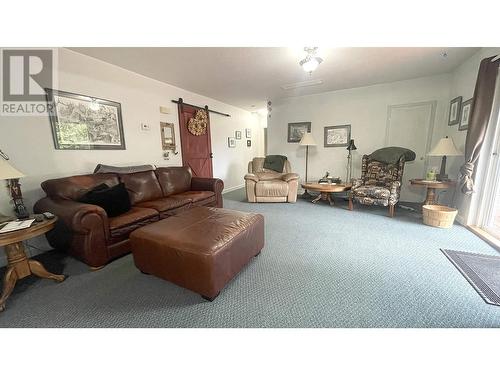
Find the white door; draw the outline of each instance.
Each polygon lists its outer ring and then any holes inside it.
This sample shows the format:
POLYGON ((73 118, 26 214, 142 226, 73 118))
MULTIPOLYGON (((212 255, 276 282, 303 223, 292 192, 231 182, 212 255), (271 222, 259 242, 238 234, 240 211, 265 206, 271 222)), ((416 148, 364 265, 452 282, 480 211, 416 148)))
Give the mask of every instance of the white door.
POLYGON ((416 159, 410 162, 406 162, 402 183, 401 194, 400 201, 413 202, 422 202, 425 197, 425 189, 420 189, 410 188, 409 184, 409 180, 415 178, 424 178, 427 168, 427 160, 426 155, 429 150, 434 122, 436 101, 419 103, 389 106, 388 110, 388 114, 386 138, 386 147, 393 146, 408 148, 416 153, 416 159))

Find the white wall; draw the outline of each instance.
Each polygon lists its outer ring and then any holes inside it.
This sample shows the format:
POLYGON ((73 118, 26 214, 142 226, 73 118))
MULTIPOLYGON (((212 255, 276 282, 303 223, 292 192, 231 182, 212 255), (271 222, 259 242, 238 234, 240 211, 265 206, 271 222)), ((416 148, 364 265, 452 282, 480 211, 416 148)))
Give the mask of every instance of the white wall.
MULTIPOLYGON (((450 83, 450 100, 461 95, 463 102, 473 97, 475 85, 480 63, 482 59, 493 55, 500 54, 500 48, 483 48, 465 61, 452 73, 450 83)), ((458 125, 448 126, 446 120, 437 130, 442 136, 447 135, 451 137, 459 150, 464 151, 467 132, 458 130, 458 125)), ((469 209, 472 196, 466 196, 460 193, 458 188, 455 194, 455 204, 459 210, 459 220, 464 223, 469 222, 469 209)), ((448 174, 454 178, 459 175, 459 169, 464 161, 464 157, 449 157, 447 163, 448 174)))
MULTIPOLYGON (((46 179, 78 174, 91 173, 98 163, 117 165, 152 164, 159 165, 182 165, 181 153, 167 161, 162 156, 159 121, 175 123, 176 140, 180 152, 177 105, 170 100, 182 97, 185 102, 201 106, 208 105, 211 109, 231 114, 230 118, 210 113, 212 142, 214 176, 223 179, 227 190, 243 185, 248 161, 264 153, 263 132, 258 115, 182 89, 145 77, 112 65, 66 49, 58 49, 58 76, 60 90, 107 99, 121 103, 126 146, 126 150, 113 151, 97 150, 55 150, 48 117, 0 117, 0 148, 10 156, 12 165, 27 175, 21 182, 26 205, 31 210, 33 205, 43 194, 39 184, 46 179), (227 145, 227 137, 234 136, 235 130, 242 130, 243 139, 237 142, 237 147, 230 149, 227 145), (245 128, 252 128, 252 147, 247 148, 244 132, 245 128), (151 130, 147 132, 140 131, 140 122, 150 124, 151 130), (159 105, 170 107, 171 114, 160 114, 159 105)), ((13 213, 6 191, 2 189, 0 196, 0 213, 13 213)))
MULTIPOLYGON (((293 143, 287 143, 287 124, 291 122, 311 121, 312 133, 318 146, 310 147, 309 160, 308 179, 313 180, 323 176, 326 171, 345 180, 347 151, 343 148, 323 148, 323 132, 325 126, 351 124, 351 135, 358 149, 353 152, 353 177, 359 177, 361 173, 361 156, 384 146, 386 131, 388 106, 402 104, 417 103, 427 101, 437 101, 435 125, 445 123, 447 108, 449 100, 449 88, 450 74, 441 75, 391 83, 337 91, 320 94, 287 99, 279 103, 273 101, 273 110, 268 126, 269 154, 286 154, 292 165, 292 169, 304 177, 305 171, 305 148, 293 143)), ((440 136, 439 132, 434 132, 431 146, 436 144, 440 136)))

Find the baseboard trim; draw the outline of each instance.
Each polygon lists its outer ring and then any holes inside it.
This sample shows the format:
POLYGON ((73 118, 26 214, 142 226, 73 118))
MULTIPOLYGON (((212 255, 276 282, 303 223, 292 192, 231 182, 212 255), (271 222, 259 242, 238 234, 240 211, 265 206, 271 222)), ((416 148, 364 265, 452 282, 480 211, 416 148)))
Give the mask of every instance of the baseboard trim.
POLYGON ((489 244, 493 247, 498 251, 500 251, 500 239, 492 235, 481 228, 480 228, 476 226, 465 225, 466 228, 473 233, 489 244))
POLYGON ((228 188, 226 188, 223 190, 223 194, 236 190, 240 189, 245 187, 245 184, 242 184, 240 185, 228 188))
POLYGON ((461 215, 457 214, 456 219, 457 222, 464 226, 468 226, 467 225, 465 220, 461 215))

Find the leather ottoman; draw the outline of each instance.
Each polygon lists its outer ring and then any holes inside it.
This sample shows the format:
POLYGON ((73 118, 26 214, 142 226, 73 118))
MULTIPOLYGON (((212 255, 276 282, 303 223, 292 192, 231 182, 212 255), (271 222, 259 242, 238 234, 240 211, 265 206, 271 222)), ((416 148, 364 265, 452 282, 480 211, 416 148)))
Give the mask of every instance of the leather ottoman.
POLYGON ((204 298, 210 301, 216 298, 227 283, 255 256, 259 254, 264 245, 264 218, 261 214, 248 213, 219 208, 207 207, 196 207, 179 214, 145 226, 134 231, 130 236, 131 245, 135 266, 144 273, 151 274, 198 293, 204 298))

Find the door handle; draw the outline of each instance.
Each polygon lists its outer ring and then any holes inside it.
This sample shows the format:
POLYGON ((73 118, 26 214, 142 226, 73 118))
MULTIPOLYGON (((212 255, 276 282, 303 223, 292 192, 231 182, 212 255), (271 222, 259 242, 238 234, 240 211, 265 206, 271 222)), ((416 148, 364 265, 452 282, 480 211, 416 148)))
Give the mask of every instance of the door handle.
POLYGON ((212 160, 213 157, 213 153, 210 153, 209 156, 212 160))

